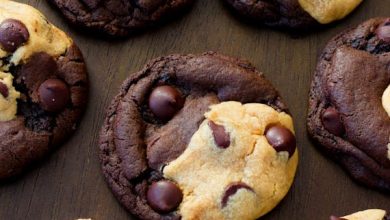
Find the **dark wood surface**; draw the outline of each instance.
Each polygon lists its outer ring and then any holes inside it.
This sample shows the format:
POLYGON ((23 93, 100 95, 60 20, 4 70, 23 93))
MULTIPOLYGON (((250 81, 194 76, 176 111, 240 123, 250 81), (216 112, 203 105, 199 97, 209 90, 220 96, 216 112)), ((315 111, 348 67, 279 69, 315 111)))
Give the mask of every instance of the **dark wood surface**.
POLYGON ((0 186, 0 220, 24 219, 43 220, 49 219, 70 220, 82 217, 97 220, 133 219, 119 204, 112 195, 106 184, 100 171, 97 141, 105 110, 124 79, 130 74, 138 70, 150 59, 172 53, 200 53, 211 50, 238 57, 248 59, 273 82, 287 102, 294 118, 300 153, 299 169, 293 187, 282 203, 263 219, 298 220, 327 219, 332 214, 342 215, 368 208, 386 208, 390 210, 390 197, 356 184, 333 162, 323 156, 308 139, 305 123, 309 86, 316 63, 316 59, 326 42, 333 36, 346 28, 359 23, 369 18, 379 16, 390 16, 390 0, 367 0, 351 16, 339 23, 322 31, 298 38, 293 38, 289 35, 266 28, 258 28, 243 23, 232 16, 220 0, 198 0, 191 11, 180 19, 140 35, 120 41, 107 41, 78 32, 66 24, 57 11, 44 0, 23 0, 39 9, 55 24, 71 35, 83 51, 88 67, 91 84, 90 102, 80 127, 70 141, 56 151, 44 162, 14 182, 0 186))

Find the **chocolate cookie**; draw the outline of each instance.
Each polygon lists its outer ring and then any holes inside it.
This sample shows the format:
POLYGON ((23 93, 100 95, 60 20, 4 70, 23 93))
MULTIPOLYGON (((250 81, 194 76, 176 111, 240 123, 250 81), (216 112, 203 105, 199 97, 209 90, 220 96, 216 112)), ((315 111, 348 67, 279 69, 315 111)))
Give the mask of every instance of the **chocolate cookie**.
POLYGON ((55 5, 70 22, 82 28, 86 28, 113 36, 125 36, 157 24, 164 20, 170 19, 181 13, 190 7, 195 0, 110 0, 105 1, 99 0, 48 0, 55 5))
POLYGON ((81 53, 70 38, 64 33, 48 22, 42 14, 30 6, 10 1, 2 1, 0 5, 0 135, 1 139, 0 148, 0 181, 18 174, 33 163, 41 158, 68 138, 75 129, 86 104, 88 87, 86 70, 81 53))
POLYGON ((331 216, 330 219, 331 220, 390 220, 390 213, 380 209, 368 209, 370 210, 366 210, 358 212, 342 217, 331 216))
POLYGON ((292 120, 278 93, 269 82, 249 63, 210 52, 202 55, 171 55, 153 60, 139 72, 132 75, 126 80, 108 110, 106 119, 101 132, 100 143, 102 169, 108 183, 116 197, 125 208, 133 214, 142 219, 255 219, 273 209, 287 193, 293 181, 296 169, 298 158, 292 120))
POLYGON ((335 37, 328 43, 320 57, 311 87, 308 117, 308 130, 313 139, 318 142, 320 148, 337 161, 350 173, 352 177, 367 186, 390 192, 390 113, 389 109, 390 59, 390 18, 376 18, 368 21, 335 37))
POLYGON ((329 0, 325 1, 321 0, 223 0, 229 5, 231 9, 247 19, 257 24, 262 24, 273 27, 285 29, 302 30, 308 30, 316 26, 328 24, 332 22, 343 18, 353 11, 363 0, 350 0, 346 1, 334 0, 329 0))

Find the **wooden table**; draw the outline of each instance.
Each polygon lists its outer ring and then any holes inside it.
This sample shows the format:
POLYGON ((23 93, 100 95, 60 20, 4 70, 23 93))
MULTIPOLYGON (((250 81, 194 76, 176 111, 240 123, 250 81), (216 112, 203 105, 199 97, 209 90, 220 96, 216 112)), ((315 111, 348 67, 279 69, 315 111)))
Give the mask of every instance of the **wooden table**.
POLYGON ((133 219, 113 197, 104 180, 100 170, 97 141, 105 110, 124 79, 130 74, 138 70, 150 59, 172 53, 200 53, 211 50, 238 57, 248 59, 267 76, 279 90, 287 102, 295 119, 295 125, 300 153, 300 162, 294 185, 282 203, 263 219, 298 220, 327 219, 332 214, 342 215, 369 208, 384 208, 390 210, 390 197, 358 185, 348 177, 338 165, 323 156, 308 139, 305 123, 309 86, 316 63, 316 59, 326 42, 333 36, 346 28, 376 16, 390 16, 390 0, 366 0, 357 11, 346 19, 328 29, 299 38, 294 38, 284 33, 265 28, 259 28, 242 23, 233 17, 220 0, 198 0, 193 9, 179 20, 137 36, 120 41, 108 41, 81 33, 66 24, 57 11, 44 0, 23 0, 39 9, 55 24, 71 35, 83 51, 88 67, 91 84, 89 105, 80 127, 72 138, 45 161, 30 172, 11 184, 0 185, 0 220, 26 219, 37 220, 71 220, 82 217, 97 220, 110 220, 133 219))

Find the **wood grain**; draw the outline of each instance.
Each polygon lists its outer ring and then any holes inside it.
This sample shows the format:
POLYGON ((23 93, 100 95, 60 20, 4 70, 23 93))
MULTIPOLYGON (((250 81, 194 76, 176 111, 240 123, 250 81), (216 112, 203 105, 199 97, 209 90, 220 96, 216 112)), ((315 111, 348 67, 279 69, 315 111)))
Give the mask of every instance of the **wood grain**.
POLYGON ((66 24, 57 11, 44 0, 23 0, 39 9, 55 24, 71 35, 82 50, 87 62, 91 84, 90 102, 82 123, 76 134, 63 146, 52 154, 49 158, 30 172, 12 183, 0 186, 0 220, 26 219, 47 220, 45 219, 71 220, 82 217, 97 220, 110 220, 133 219, 113 197, 105 183, 99 167, 97 141, 105 110, 123 80, 130 74, 141 68, 149 59, 172 53, 199 53, 212 50, 249 60, 268 77, 280 91, 287 102, 295 119, 296 130, 300 153, 300 164, 294 185, 288 195, 276 209, 263 219, 297 219, 301 220, 322 219, 327 220, 330 214, 341 215, 369 208, 385 208, 390 210, 390 197, 358 185, 354 182, 334 163, 323 156, 308 139, 305 123, 309 86, 316 63, 316 58, 327 41, 333 36, 346 28, 359 23, 369 18, 379 16, 390 16, 390 0, 366 0, 359 9, 346 19, 322 31, 298 38, 293 38, 289 35, 269 29, 256 27, 242 23, 232 16, 220 0, 198 0, 193 9, 189 13, 178 20, 143 34, 119 41, 108 41, 81 33, 66 24))

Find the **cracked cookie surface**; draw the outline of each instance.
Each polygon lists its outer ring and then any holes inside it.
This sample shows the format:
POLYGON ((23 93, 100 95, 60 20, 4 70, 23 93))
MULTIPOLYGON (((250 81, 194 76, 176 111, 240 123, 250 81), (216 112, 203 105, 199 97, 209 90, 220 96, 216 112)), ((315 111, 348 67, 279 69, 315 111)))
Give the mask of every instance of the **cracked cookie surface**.
POLYGON ((240 15, 257 24, 264 24, 268 26, 285 29, 298 30, 309 30, 322 24, 327 24, 345 17, 359 5, 363 0, 329 0, 325 1, 321 0, 224 0, 232 9, 240 15))
POLYGON ((382 97, 390 82, 390 72, 389 68, 390 62, 390 19, 386 18, 372 19, 333 38, 325 48, 319 60, 312 84, 310 94, 308 120, 308 129, 310 134, 323 150, 342 165, 354 179, 370 187, 389 192, 390 188, 390 156, 389 152, 390 132, 390 119, 382 103, 382 97))
MULTIPOLYGON (((184 169, 186 166, 178 164, 197 138, 197 132, 207 132, 207 136, 215 141, 206 146, 217 148, 221 151, 232 152, 231 157, 240 162, 240 152, 249 153, 249 148, 253 147, 253 155, 248 163, 262 163, 268 168, 269 162, 280 168, 280 182, 273 184, 271 180, 266 187, 267 175, 274 175, 261 169, 253 170, 238 166, 236 170, 243 178, 233 178, 217 188, 226 190, 224 195, 219 194, 217 203, 211 203, 219 207, 205 207, 199 209, 195 206, 189 206, 200 211, 223 210, 234 214, 228 214, 223 218, 230 219, 237 215, 249 219, 262 215, 274 207, 287 192, 292 182, 296 167, 297 155, 291 119, 287 113, 287 109, 278 93, 262 74, 247 62, 210 52, 200 55, 171 55, 153 60, 140 71, 130 76, 123 84, 120 92, 109 107, 100 136, 100 154, 103 173, 114 194, 120 202, 129 212, 142 219, 196 219, 196 216, 186 214, 184 207, 188 199, 186 190, 176 178, 180 172, 175 172, 176 168, 184 169), (234 131, 232 119, 223 118, 223 114, 217 117, 212 109, 216 109, 226 105, 230 103, 240 109, 241 104, 254 103, 242 108, 253 109, 248 106, 255 106, 254 110, 249 110, 246 126, 253 126, 253 132, 263 135, 253 135, 244 140, 234 131), (236 209, 242 208, 241 198, 247 201, 255 209, 243 214, 236 209), (253 176, 264 177, 264 185, 258 186, 249 180, 253 176), (259 109, 270 114, 263 117, 249 117, 253 112, 254 116, 259 109), (253 145, 258 139, 265 140, 266 137, 270 144, 260 144, 258 148, 253 145), (270 156, 268 161, 262 161, 261 153, 270 156), (264 200, 259 211, 254 204, 264 200), (245 177, 249 177, 247 182, 239 182, 245 177), (264 136, 265 126, 270 124, 267 131, 264 136), (268 195, 260 195, 263 189, 268 195)), ((185 169, 190 174, 196 175, 191 170, 185 169)))
POLYGON ((188 9, 195 0, 106 0, 48 0, 54 4, 70 22, 78 26, 107 34, 113 36, 125 36, 157 24, 164 20, 170 19, 188 9))
POLYGON ((86 104, 88 83, 86 71, 82 56, 79 50, 67 35, 51 24, 47 20, 39 11, 27 5, 5 0, 0 0, 0 11, 0 125, 0 136, 4 139, 0 145, 0 180, 8 179, 20 173, 64 141, 73 132, 86 104))

